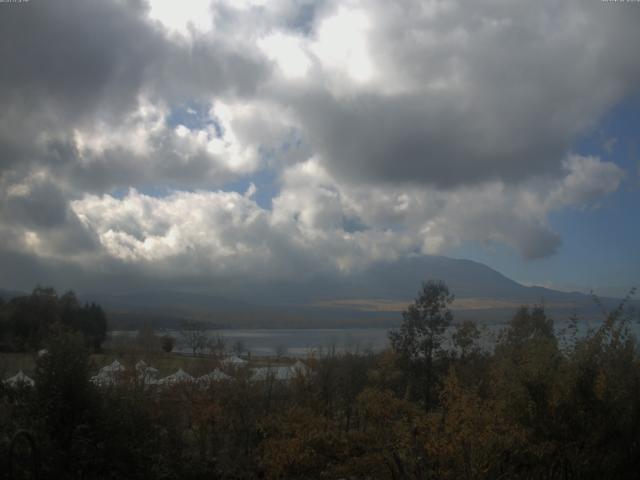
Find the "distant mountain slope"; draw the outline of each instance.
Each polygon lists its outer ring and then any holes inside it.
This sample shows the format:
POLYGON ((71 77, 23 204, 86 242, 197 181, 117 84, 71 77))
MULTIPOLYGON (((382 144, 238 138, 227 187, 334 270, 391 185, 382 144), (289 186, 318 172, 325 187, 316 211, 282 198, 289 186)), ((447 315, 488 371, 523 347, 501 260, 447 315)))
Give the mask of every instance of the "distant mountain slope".
MULTIPOLYGON (((296 280, 262 282, 248 278, 222 279, 190 284, 205 285, 196 292, 187 288, 183 291, 170 284, 160 288, 162 282, 156 279, 147 284, 142 281, 132 282, 136 287, 117 294, 110 291, 84 291, 80 285, 74 288, 82 301, 94 301, 105 307, 115 328, 134 328, 144 322, 151 322, 159 326, 176 326, 182 319, 193 318, 205 320, 215 327, 333 327, 395 325, 401 320, 400 313, 414 298, 423 281, 437 279, 445 281, 456 298, 453 308, 458 319, 469 318, 487 322, 508 320, 519 305, 543 303, 556 319, 567 318, 574 313, 585 319, 601 318, 602 314, 589 295, 556 291, 547 288, 523 286, 484 264, 468 260, 436 256, 422 256, 390 262, 380 262, 360 272, 339 276, 302 271, 296 280)), ((0 289, 0 297, 7 298, 25 293, 0 289)), ((603 298, 603 304, 613 307, 619 300, 603 298)))
MULTIPOLYGON (((127 294, 83 293, 81 299, 95 301, 105 306, 117 318, 128 324, 142 318, 169 324, 175 319, 194 318, 204 319, 215 325, 229 327, 343 326, 393 324, 400 320, 399 313, 415 296, 422 282, 431 279, 444 280, 458 301, 453 305, 457 318, 470 318, 486 321, 506 321, 519 305, 543 303, 556 318, 566 318, 575 313, 584 318, 596 318, 600 313, 589 295, 556 291, 547 288, 523 286, 484 264, 468 260, 447 258, 442 256, 423 256, 376 264, 361 272, 336 278, 319 275, 306 275, 295 281, 262 283, 246 281, 241 291, 205 290, 198 292, 160 291, 133 291, 127 294)), ((602 299, 609 306, 616 304, 616 299, 602 299)))
POLYGON ((526 288, 498 272, 483 264, 469 260, 455 259, 439 256, 424 256, 413 258, 406 258, 393 263, 385 264, 378 264, 360 275, 355 284, 363 285, 368 289, 368 293, 378 297, 385 294, 390 298, 403 298, 412 297, 423 281, 430 279, 440 279, 446 282, 452 292, 460 298, 473 297, 512 298, 525 294, 526 288))
POLYGON ((551 301, 583 301, 590 296, 575 292, 571 293, 552 290, 547 288, 523 286, 484 264, 468 260, 451 258, 440 256, 422 256, 414 258, 407 258, 392 262, 380 262, 363 271, 336 279, 332 278, 314 277, 306 280, 272 285, 262 293, 265 303, 277 303, 276 298, 282 303, 296 304, 328 299, 369 298, 373 299, 410 300, 414 297, 423 281, 435 279, 444 281, 457 298, 490 298, 498 300, 506 300, 530 302, 551 301))

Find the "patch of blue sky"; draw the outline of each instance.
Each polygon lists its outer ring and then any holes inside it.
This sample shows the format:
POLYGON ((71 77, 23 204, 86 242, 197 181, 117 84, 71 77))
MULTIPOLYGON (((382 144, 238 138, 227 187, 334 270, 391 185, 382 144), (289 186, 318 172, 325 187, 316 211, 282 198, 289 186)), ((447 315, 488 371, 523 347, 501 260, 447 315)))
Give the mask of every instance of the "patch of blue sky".
POLYGON ((202 129, 208 126, 214 126, 217 137, 222 137, 224 130, 221 124, 215 118, 210 115, 210 111, 211 105, 206 102, 201 102, 193 100, 173 107, 166 120, 168 125, 173 128, 182 125, 191 130, 198 129, 202 129))
POLYGON ((640 235, 640 144, 640 94, 626 99, 604 116, 596 126, 576 140, 571 150, 577 154, 597 156, 604 161, 613 161, 626 172, 625 178, 617 191, 589 206, 581 208, 568 208, 551 213, 548 218, 551 228, 561 236, 562 243, 555 254, 545 258, 527 261, 520 258, 518 252, 505 245, 493 244, 489 246, 468 242, 447 252, 448 255, 475 260, 491 266, 507 276, 524 283, 534 283, 560 289, 588 291, 592 288, 602 295, 624 296, 631 286, 640 286, 640 256, 638 252, 638 239, 640 235))
POLYGON ((288 156, 294 151, 304 149, 303 141, 296 130, 292 129, 290 133, 279 147, 273 148, 260 147, 259 152, 261 163, 264 167, 256 172, 239 179, 227 183, 223 186, 223 190, 244 193, 248 190, 251 184, 255 184, 256 192, 253 197, 257 204, 264 209, 271 209, 272 205, 272 200, 277 196, 280 191, 280 168, 287 162, 283 162, 283 158, 288 156))
POLYGON ((640 92, 626 99, 601 118, 597 125, 577 139, 573 147, 573 152, 584 155, 599 155, 604 160, 613 161, 628 172, 629 176, 635 175, 637 181, 640 156, 640 92))
POLYGON ((638 253, 638 238, 640 238, 640 166, 639 162, 640 146, 640 93, 623 102, 606 115, 594 130, 592 134, 579 139, 574 149, 578 153, 586 155, 600 155, 603 160, 612 161, 624 169, 626 175, 619 189, 614 193, 598 202, 595 208, 561 211, 551 216, 551 224, 566 240, 567 245, 571 242, 564 255, 571 257, 575 262, 588 260, 597 270, 598 278, 611 284, 629 287, 635 285, 640 287, 640 257, 638 253))
POLYGON ((249 189, 251 184, 255 185, 256 191, 252 198, 253 198, 257 205, 264 209, 271 209, 272 205, 272 199, 279 193, 279 177, 276 171, 269 169, 263 169, 249 176, 245 177, 226 183, 222 186, 222 190, 227 191, 234 191, 244 195, 249 189))
POLYGON ((292 128, 288 135, 286 139, 282 144, 280 148, 280 153, 284 155, 291 151, 296 150, 300 150, 304 147, 304 143, 299 131, 293 128, 292 128))

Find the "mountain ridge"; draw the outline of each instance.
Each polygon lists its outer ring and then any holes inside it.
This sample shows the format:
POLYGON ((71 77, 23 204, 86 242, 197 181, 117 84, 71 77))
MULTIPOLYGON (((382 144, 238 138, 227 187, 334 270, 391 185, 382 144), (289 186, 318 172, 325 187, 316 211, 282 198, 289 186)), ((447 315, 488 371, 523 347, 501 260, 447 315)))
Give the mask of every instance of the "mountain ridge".
MULTIPOLYGON (((237 281, 245 287, 239 291, 227 291, 215 289, 187 290, 147 287, 125 293, 77 291, 81 301, 94 301, 104 306, 117 323, 120 318, 126 324, 141 323, 136 320, 173 324, 183 319, 202 319, 215 326, 278 327, 296 325, 327 325, 336 326, 392 324, 400 320, 399 312, 411 302, 422 282, 432 279, 444 280, 458 301, 451 305, 458 319, 472 318, 482 321, 507 321, 520 304, 544 304, 548 311, 559 317, 568 317, 574 313, 590 319, 600 313, 590 296, 579 292, 564 292, 541 286, 524 286, 485 264, 471 260, 451 258, 443 256, 422 256, 399 259, 393 262, 379 262, 361 271, 333 278, 320 273, 295 281, 262 282, 255 280, 237 281)), ((610 307, 619 303, 617 298, 601 298, 603 304, 610 307)))

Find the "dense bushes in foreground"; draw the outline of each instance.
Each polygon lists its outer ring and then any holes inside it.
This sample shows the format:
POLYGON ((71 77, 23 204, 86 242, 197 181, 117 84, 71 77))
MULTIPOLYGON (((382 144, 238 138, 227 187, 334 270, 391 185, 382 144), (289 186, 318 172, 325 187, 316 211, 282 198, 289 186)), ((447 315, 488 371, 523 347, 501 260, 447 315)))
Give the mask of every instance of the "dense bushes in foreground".
POLYGON ((5 466, 9 440, 20 427, 31 430, 40 448, 43 478, 279 478, 302 479, 329 478, 422 479, 636 478, 640 469, 640 365, 636 340, 628 331, 631 317, 622 307, 608 314, 600 327, 583 337, 570 333, 558 339, 543 308, 520 308, 503 331, 493 352, 488 353, 477 347, 478 336, 473 324, 458 325, 452 346, 443 341, 441 325, 451 321, 447 308, 450 297, 443 285, 426 284, 413 306, 407 310, 402 328, 390 336, 393 348, 380 354, 328 356, 308 360, 313 373, 284 383, 270 381, 251 382, 246 370, 238 370, 233 379, 217 382, 204 389, 188 383, 154 391, 133 383, 97 390, 88 380, 86 344, 79 334, 56 332, 49 340, 49 355, 39 360, 35 390, 0 390, 0 460, 5 466))

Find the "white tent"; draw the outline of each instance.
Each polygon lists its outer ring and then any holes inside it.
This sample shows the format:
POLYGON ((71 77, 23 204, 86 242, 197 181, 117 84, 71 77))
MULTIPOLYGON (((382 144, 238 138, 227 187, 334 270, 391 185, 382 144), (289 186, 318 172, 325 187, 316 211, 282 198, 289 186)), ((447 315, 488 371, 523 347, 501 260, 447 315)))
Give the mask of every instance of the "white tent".
POLYGON ((223 365, 228 366, 242 366, 248 363, 247 361, 235 355, 231 355, 233 356, 226 357, 222 362, 223 365))
POLYGON ((293 375, 300 375, 304 376, 310 373, 310 370, 308 366, 298 359, 290 368, 291 371, 293 375))
POLYGON ((159 373, 158 369, 148 365, 147 363, 141 360, 135 364, 135 368, 137 375, 138 380, 144 383, 151 384, 156 382, 159 373))
POLYGON ((138 372, 138 370, 143 370, 150 367, 148 365, 144 360, 140 360, 135 364, 135 368, 138 372))
POLYGON ((91 377, 90 381, 95 384, 99 386, 107 386, 114 385, 118 383, 119 375, 127 369, 117 360, 114 360, 112 363, 101 368, 98 374, 92 377, 91 377))
POLYGON ((200 376, 197 380, 198 383, 202 385, 206 385, 212 382, 215 382, 230 379, 231 377, 218 369, 214 369, 213 371, 207 374, 200 376))
POLYGON ((28 386, 33 387, 35 384, 34 380, 24 374, 21 369, 17 374, 4 381, 6 382, 4 383, 13 388, 21 386, 28 386))
POLYGON ((115 360, 110 364, 101 368, 100 372, 103 373, 109 373, 114 374, 122 372, 126 370, 126 368, 117 360, 115 360))
POLYGON ((143 361, 141 359, 135 366, 136 371, 139 372, 155 373, 156 374, 158 373, 158 369, 154 368, 154 367, 147 364, 143 361))
POLYGON ((156 382, 160 385, 171 385, 184 382, 189 382, 193 380, 193 377, 181 369, 180 368, 177 372, 161 379, 156 382))

